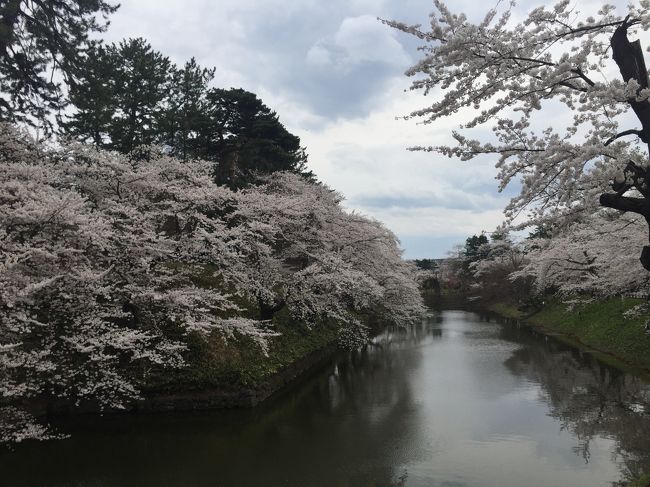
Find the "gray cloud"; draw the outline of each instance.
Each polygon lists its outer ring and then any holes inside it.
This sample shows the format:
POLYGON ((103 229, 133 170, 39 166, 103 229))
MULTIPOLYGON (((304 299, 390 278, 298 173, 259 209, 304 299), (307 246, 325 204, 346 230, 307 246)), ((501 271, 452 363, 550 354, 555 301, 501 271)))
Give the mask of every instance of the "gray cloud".
POLYGON ((147 38, 158 49, 180 64, 194 55, 202 65, 217 67, 216 84, 223 87, 240 86, 255 92, 273 93, 301 104, 326 120, 364 116, 372 110, 374 100, 390 80, 400 76, 414 60, 398 33, 377 21, 375 17, 394 17, 401 2, 332 0, 328 2, 305 0, 299 2, 276 0, 221 0, 217 3, 207 0, 191 0, 184 2, 161 2, 149 0, 126 0, 115 15, 106 37, 111 40, 139 36, 147 38))
POLYGON ((406 194, 390 195, 375 194, 357 195, 350 199, 350 203, 355 206, 376 209, 399 208, 403 209, 426 208, 452 209, 463 210, 474 210, 497 209, 503 207, 503 202, 489 195, 472 196, 461 191, 448 191, 447 193, 437 194, 430 194, 414 196, 406 194))
MULTIPOLYGON (((194 56, 202 66, 217 68, 214 84, 220 87, 241 87, 256 93, 272 108, 278 112, 282 122, 306 144, 311 167, 321 179, 348 197, 346 205, 384 221, 401 237, 408 256, 441 256, 443 247, 474 233, 494 228, 501 218, 500 209, 518 188, 512 186, 506 194, 497 194, 493 157, 463 163, 432 154, 405 152, 409 145, 447 144, 450 132, 463 120, 450 118, 433 125, 418 125, 413 121, 396 121, 395 117, 427 105, 430 101, 415 94, 403 92, 409 85, 402 72, 422 55, 415 50, 421 41, 381 24, 375 17, 398 20, 407 23, 427 23, 432 4, 420 0, 170 0, 122 0, 122 6, 112 19, 112 25, 104 36, 109 42, 128 37, 144 37, 179 65, 194 56)), ((468 0, 453 1, 453 10, 469 12, 470 18, 476 19, 488 9, 478 9, 468 0)), ((491 135, 489 130, 479 129, 473 135, 478 138, 491 135)))

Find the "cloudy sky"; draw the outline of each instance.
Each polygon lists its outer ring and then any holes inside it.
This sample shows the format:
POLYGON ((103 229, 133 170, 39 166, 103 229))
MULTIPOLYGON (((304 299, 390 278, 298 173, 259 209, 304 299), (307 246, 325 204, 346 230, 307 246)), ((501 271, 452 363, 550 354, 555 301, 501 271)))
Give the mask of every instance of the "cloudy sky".
MULTIPOLYGON (((448 119, 431 126, 395 119, 430 102, 419 93, 406 91, 410 83, 403 72, 418 59, 418 41, 378 22, 377 17, 413 23, 426 23, 433 4, 428 0, 123 0, 104 37, 111 42, 127 37, 145 37, 153 46, 180 65, 193 56, 202 66, 216 66, 215 87, 241 87, 253 92, 278 113, 286 128, 300 137, 309 155, 309 165, 319 178, 346 197, 346 207, 381 220, 399 236, 407 258, 441 257, 455 244, 482 230, 491 231, 500 223, 509 194, 498 194, 493 160, 461 162, 430 153, 408 152, 407 146, 440 144, 450 140, 450 132, 461 121, 448 119)), ((478 18, 486 12, 477 12, 475 2, 453 0, 453 8, 472 11, 478 18)))

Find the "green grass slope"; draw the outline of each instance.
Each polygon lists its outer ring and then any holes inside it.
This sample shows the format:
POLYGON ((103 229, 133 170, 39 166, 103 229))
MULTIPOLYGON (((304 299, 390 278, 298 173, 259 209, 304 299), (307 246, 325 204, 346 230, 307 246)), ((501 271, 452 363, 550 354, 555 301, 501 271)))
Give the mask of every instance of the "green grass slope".
POLYGON ((557 299, 551 298, 544 302, 541 309, 531 314, 526 314, 515 307, 506 303, 496 303, 488 306, 489 309, 505 317, 521 319, 531 324, 539 326, 549 332, 562 334, 574 339, 587 346, 614 356, 627 363, 650 370, 650 335, 644 331, 645 322, 649 317, 645 315, 626 320, 623 313, 644 301, 628 298, 612 298, 575 305, 571 308, 557 299))

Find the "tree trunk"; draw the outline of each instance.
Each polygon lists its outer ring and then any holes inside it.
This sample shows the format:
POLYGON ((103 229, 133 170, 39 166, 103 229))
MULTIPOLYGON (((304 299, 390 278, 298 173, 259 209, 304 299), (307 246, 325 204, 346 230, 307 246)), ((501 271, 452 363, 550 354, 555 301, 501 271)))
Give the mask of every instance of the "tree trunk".
MULTIPOLYGON (((605 207, 611 208, 625 212, 632 212, 642 215, 650 227, 650 165, 639 166, 630 160, 624 172, 626 179, 623 183, 613 182, 612 187, 616 193, 605 193, 600 196, 600 204, 605 207), (631 197, 623 195, 630 189, 636 189, 643 197, 631 197)), ((635 80, 639 86, 639 90, 648 88, 650 84, 641 46, 639 41, 630 42, 627 37, 627 29, 638 21, 626 18, 617 28, 611 38, 612 56, 619 68, 623 81, 635 80)), ((650 154, 650 103, 647 99, 639 101, 634 97, 627 100, 642 125, 642 130, 627 131, 619 135, 626 135, 632 132, 639 136, 642 142, 649 145, 650 154)), ((640 259, 643 267, 650 272, 650 246, 644 246, 640 259)))
POLYGON ((284 300, 281 300, 270 305, 269 305, 258 298, 258 303, 260 311, 260 320, 265 321, 270 321, 278 311, 280 311, 286 304, 284 300))

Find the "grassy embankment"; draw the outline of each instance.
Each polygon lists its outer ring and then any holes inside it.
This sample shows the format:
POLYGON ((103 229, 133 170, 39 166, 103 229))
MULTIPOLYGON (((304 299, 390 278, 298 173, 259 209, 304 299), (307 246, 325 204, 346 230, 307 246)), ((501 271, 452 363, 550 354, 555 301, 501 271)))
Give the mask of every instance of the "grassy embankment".
POLYGON ((650 370, 650 334, 645 332, 644 325, 649 316, 642 316, 627 320, 623 315, 624 312, 644 301, 630 298, 613 298, 576 305, 571 310, 557 298, 548 298, 540 308, 532 313, 522 311, 515 305, 503 302, 494 303, 486 306, 490 310, 504 317, 519 319, 540 328, 547 333, 560 334, 584 345, 614 357, 627 364, 650 370))
MULTIPOLYGON (((210 391, 234 394, 260 390, 278 389, 278 376, 290 369, 289 378, 281 378, 285 382, 309 368, 336 349, 340 324, 324 321, 310 326, 292 319, 286 307, 275 314, 270 327, 279 335, 269 338, 267 355, 250 337, 239 336, 225 337, 220 331, 213 332, 207 337, 189 336, 185 367, 174 370, 152 370, 141 379, 141 386, 145 394, 168 394, 210 391)), ((201 287, 223 291, 223 282, 212 273, 213 269, 207 266, 204 273, 195 276, 194 284, 201 287)), ((259 314, 258 306, 234 294, 231 299, 242 309, 236 314, 248 318, 257 318, 259 314)), ((374 321, 369 316, 357 316, 361 321, 370 324, 374 321)), ((227 400, 224 405, 243 405, 235 399, 231 404, 227 400)), ((222 317, 234 317, 233 313, 222 317)))
POLYGON ((637 479, 632 481, 628 486, 629 487, 649 487, 650 485, 650 475, 643 475, 637 479))
POLYGON ((268 355, 264 354, 258 344, 248 337, 236 337, 226 338, 218 332, 213 333, 206 339, 198 337, 190 337, 189 351, 186 357, 187 367, 151 377, 145 385, 145 390, 166 392, 193 391, 217 388, 224 391, 235 392, 244 389, 253 389, 261 387, 276 374, 309 355, 335 345, 337 337, 337 326, 329 323, 323 323, 313 327, 309 327, 290 318, 285 309, 273 318, 273 329, 280 334, 269 339, 268 355))

